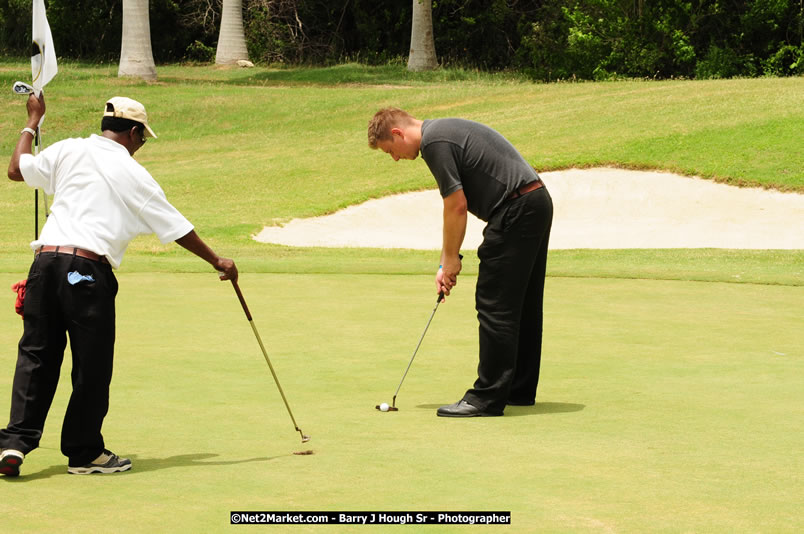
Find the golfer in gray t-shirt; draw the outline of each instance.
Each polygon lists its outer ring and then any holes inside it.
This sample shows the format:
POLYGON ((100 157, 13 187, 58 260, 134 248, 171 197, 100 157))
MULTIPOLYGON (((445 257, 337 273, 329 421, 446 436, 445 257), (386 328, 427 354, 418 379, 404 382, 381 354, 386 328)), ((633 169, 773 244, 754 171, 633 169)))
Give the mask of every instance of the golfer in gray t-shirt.
POLYGON ((452 118, 421 121, 399 109, 386 107, 375 114, 368 126, 369 147, 382 149, 395 160, 404 159, 414 160, 420 153, 435 178, 444 202, 441 265, 436 275, 437 291, 449 295, 461 270, 460 249, 464 238, 468 212, 487 222, 483 242, 477 251, 480 262, 476 291, 476 306, 479 323, 479 363, 477 380, 459 402, 437 409, 438 416, 463 417, 502 415, 506 405, 534 405, 539 376, 542 338, 544 280, 553 209, 550 196, 536 172, 503 136, 487 126, 468 120, 452 118))

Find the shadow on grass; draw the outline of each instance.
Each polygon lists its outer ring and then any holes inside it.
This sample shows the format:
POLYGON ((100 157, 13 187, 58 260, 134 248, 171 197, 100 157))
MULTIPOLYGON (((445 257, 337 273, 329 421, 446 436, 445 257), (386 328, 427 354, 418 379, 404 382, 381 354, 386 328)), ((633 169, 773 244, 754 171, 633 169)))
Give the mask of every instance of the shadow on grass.
MULTIPOLYGON (((533 406, 507 406, 505 413, 506 417, 514 416, 541 415, 546 414, 563 413, 578 412, 585 408, 585 404, 553 402, 538 402, 533 406)), ((418 408, 427 409, 435 409, 451 403, 444 403, 442 404, 423 404, 415 406, 418 408)))
POLYGON ((510 406, 506 407, 505 416, 517 416, 536 415, 578 412, 585 408, 585 404, 553 402, 538 402, 533 406, 510 406))
POLYGON ((0 477, 4 481, 8 483, 23 483, 42 479, 46 479, 58 475, 68 475, 66 464, 56 465, 35 473, 27 474, 25 471, 25 466, 23 463, 20 476, 16 477, 10 477, 6 476, 0 477))
POLYGON ((146 472, 170 468, 183 467, 195 467, 214 466, 231 465, 254 462, 261 462, 270 461, 285 456, 292 456, 291 454, 271 457, 263 457, 239 460, 215 461, 206 461, 212 458, 218 457, 220 455, 209 453, 201 453, 199 454, 187 454, 174 456, 166 458, 146 458, 138 459, 136 455, 131 456, 133 467, 131 472, 146 472))
MULTIPOLYGON (((232 465, 253 462, 265 462, 288 456, 293 456, 292 454, 270 457, 262 457, 238 460, 218 461, 206 461, 212 458, 218 457, 218 454, 206 453, 180 455, 164 458, 139 458, 135 455, 129 455, 133 465, 131 470, 120 473, 115 473, 115 476, 129 476, 139 473, 171 468, 232 465)), ((65 464, 50 467, 38 472, 28 474, 24 472, 18 477, 0 477, 6 481, 12 483, 28 482, 52 477, 58 475, 70 476, 65 464)))

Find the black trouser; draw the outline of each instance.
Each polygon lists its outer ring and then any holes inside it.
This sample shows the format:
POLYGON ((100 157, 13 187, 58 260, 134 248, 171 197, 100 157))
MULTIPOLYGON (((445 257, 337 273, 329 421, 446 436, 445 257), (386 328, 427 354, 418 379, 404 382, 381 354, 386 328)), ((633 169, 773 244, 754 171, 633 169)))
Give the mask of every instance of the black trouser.
POLYGON ((73 357, 71 378, 73 390, 63 421, 61 443, 62 453, 69 458, 69 466, 83 466, 96 458, 105 450, 101 427, 108 409, 115 334, 115 298, 118 286, 110 265, 76 256, 43 252, 36 257, 29 272, 24 303, 24 332, 18 346, 18 358, 13 384, 10 420, 8 427, 0 432, 0 447, 14 449, 27 453, 38 447, 47 415, 57 387, 68 333, 73 357), (68 282, 68 274, 73 271, 93 277, 94 281, 81 281, 73 285, 68 282))
POLYGON ((485 411, 502 413, 508 401, 525 404, 534 401, 539 378, 542 338, 544 285, 548 246, 553 214, 552 200, 545 186, 513 200, 508 201, 495 211, 484 230, 484 239, 477 252, 480 261, 476 292, 476 307, 479 323, 479 356, 478 377, 473 388, 466 392, 464 400, 485 411))

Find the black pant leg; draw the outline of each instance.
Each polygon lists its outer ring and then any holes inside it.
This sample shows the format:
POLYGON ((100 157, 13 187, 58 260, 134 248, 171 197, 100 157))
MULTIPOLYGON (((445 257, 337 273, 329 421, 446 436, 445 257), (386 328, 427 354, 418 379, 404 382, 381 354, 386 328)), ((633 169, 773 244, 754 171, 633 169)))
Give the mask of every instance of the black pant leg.
POLYGON ((101 430, 109 405, 109 391, 112 375, 115 334, 115 299, 117 292, 117 282, 110 266, 79 257, 73 257, 66 272, 76 271, 83 275, 91 275, 94 281, 82 281, 74 285, 64 282, 61 300, 69 334, 73 360, 71 377, 73 389, 63 421, 61 445, 62 453, 69 458, 69 466, 81 466, 90 462, 103 452, 105 445, 101 430))
POLYGON ((515 376, 509 394, 508 399, 518 404, 526 404, 534 402, 539 381, 542 347, 544 290, 549 239, 552 217, 552 204, 549 195, 545 198, 533 197, 542 203, 540 213, 549 213, 550 217, 546 222, 546 230, 533 266, 525 295, 520 322, 518 350, 515 376))
MULTIPOLYGON (((523 311, 526 306, 530 310, 537 306, 541 314, 541 290, 528 291, 532 283, 543 286, 547 244, 552 220, 552 203, 546 189, 542 188, 507 203, 493 215, 484 231, 484 240, 478 250, 480 263, 476 294, 476 306, 479 324, 479 354, 478 377, 473 388, 466 392, 464 399, 480 409, 492 412, 503 412, 517 373, 523 311), (528 300, 538 296, 540 301, 535 303, 528 300)), ((528 362, 535 364, 537 377, 541 347, 541 328, 539 327, 538 353, 533 354, 533 343, 529 343, 528 362)), ((523 325, 530 330, 525 336, 528 340, 535 341, 530 323, 523 325)))
POLYGON ((6 429, 0 431, 0 447, 18 450, 26 454, 38 447, 47 415, 57 388, 66 342, 65 325, 62 319, 56 288, 60 272, 54 254, 41 254, 34 261, 28 273, 24 306, 24 331, 18 345, 18 355, 12 390, 12 397, 9 423, 6 429))

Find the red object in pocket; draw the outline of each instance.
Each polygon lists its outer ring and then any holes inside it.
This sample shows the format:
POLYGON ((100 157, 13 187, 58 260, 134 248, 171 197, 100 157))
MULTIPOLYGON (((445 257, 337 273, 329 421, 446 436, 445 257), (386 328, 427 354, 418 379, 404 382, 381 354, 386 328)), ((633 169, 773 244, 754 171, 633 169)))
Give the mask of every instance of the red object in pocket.
POLYGON ((15 304, 15 309, 16 313, 22 317, 23 315, 24 303, 27 279, 25 279, 11 285, 12 290, 17 293, 15 304))

